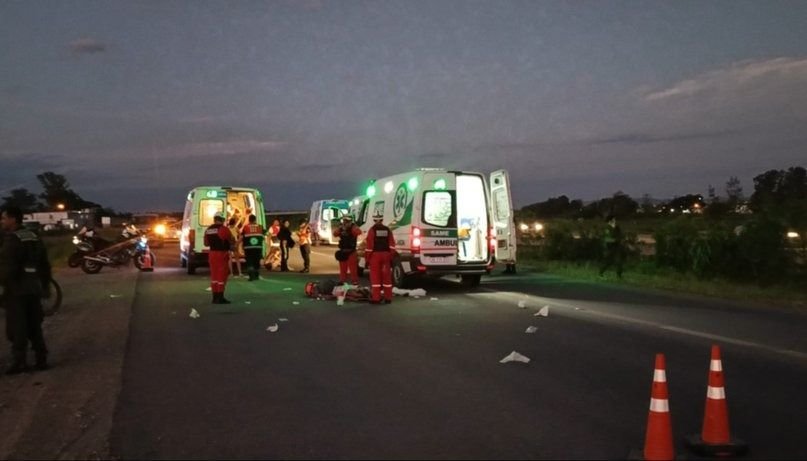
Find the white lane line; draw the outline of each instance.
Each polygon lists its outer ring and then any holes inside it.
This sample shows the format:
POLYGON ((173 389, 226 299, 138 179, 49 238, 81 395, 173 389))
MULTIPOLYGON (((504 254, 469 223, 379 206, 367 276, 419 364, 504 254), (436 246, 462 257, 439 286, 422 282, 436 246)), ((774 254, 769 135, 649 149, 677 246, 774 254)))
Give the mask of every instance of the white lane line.
MULTIPOLYGON (((803 360, 807 360, 807 353, 788 349, 784 349, 756 342, 679 327, 656 322, 633 318, 615 314, 594 310, 590 307, 586 307, 585 311, 578 312, 591 314, 613 320, 650 327, 672 332, 736 345, 764 350, 769 352, 803 360)), ((573 310, 578 306, 556 301, 549 298, 545 298, 524 293, 510 292, 499 292, 490 289, 482 288, 481 291, 485 291, 500 296, 507 296, 512 298, 528 296, 535 299, 540 303, 547 303, 553 306, 558 306, 573 310)))

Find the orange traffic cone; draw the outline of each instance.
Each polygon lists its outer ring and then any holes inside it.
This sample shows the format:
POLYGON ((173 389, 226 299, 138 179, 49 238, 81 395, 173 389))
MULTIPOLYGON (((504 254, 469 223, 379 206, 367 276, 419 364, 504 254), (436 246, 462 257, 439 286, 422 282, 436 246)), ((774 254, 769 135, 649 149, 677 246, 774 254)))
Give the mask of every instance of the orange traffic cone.
POLYGON ((665 366, 665 354, 656 354, 655 363, 654 379, 652 385, 650 407, 648 416, 645 443, 643 454, 644 460, 674 460, 674 453, 671 420, 669 408, 665 366))
POLYGON ((747 445, 742 441, 730 436, 727 405, 726 401, 721 357, 719 346, 713 345, 711 351, 711 358, 703 425, 701 434, 695 434, 686 438, 687 447, 701 454, 720 456, 731 456, 741 454, 747 450, 747 445))
POLYGON ((151 252, 149 251, 145 251, 143 257, 143 263, 140 269, 142 271, 150 272, 154 270, 153 261, 152 262, 151 252))

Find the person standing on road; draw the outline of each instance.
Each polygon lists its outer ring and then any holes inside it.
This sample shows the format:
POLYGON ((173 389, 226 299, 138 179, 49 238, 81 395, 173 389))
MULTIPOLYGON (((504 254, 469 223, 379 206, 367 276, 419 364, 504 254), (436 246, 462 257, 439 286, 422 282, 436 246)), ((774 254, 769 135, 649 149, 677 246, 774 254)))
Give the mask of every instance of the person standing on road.
POLYGON ((204 244, 210 248, 209 255, 209 261, 211 282, 212 300, 212 304, 228 304, 231 302, 224 297, 225 288, 227 279, 229 272, 229 254, 231 246, 232 237, 230 231, 224 224, 224 217, 222 213, 217 213, 214 217, 214 223, 206 229, 204 236, 204 244))
POLYGON ((304 264, 304 268, 299 272, 304 273, 308 273, 310 269, 311 236, 310 226, 307 220, 303 220, 297 232, 300 251, 304 264))
POLYGON ((289 228, 290 224, 289 220, 285 220, 279 230, 277 235, 280 244, 281 256, 280 272, 288 272, 289 270, 288 264, 289 254, 289 250, 294 246, 294 242, 292 238, 291 230, 289 228))
POLYGON ((382 286, 384 295, 384 304, 391 304, 393 295, 391 269, 392 257, 395 251, 395 242, 393 234, 389 227, 383 225, 383 214, 377 213, 373 216, 374 224, 368 232, 366 242, 365 258, 370 269, 371 297, 370 303, 377 304, 381 303, 382 286))
POLYGON ((339 238, 339 253, 343 256, 339 259, 340 273, 340 283, 346 283, 348 271, 351 277, 352 282, 355 286, 359 284, 358 271, 358 260, 356 252, 357 244, 357 239, 362 233, 361 229, 353 223, 353 218, 349 214, 342 217, 342 224, 333 231, 333 236, 339 238))
POLYGON ((0 283, 6 314, 6 324, 7 336, 12 345, 13 360, 5 374, 16 374, 27 370, 27 349, 29 340, 35 353, 36 361, 35 365, 38 370, 47 370, 47 350, 42 331, 43 311, 40 299, 50 297, 51 267, 44 244, 35 233, 22 227, 23 213, 18 207, 7 207, 0 216, 0 225, 4 233, 2 247, 0 247, 0 283))
POLYGON ((604 251, 604 261, 599 273, 600 277, 603 277, 606 270, 613 265, 616 271, 617 278, 622 279, 623 265, 625 257, 623 245, 623 236, 622 231, 614 216, 610 215, 606 219, 608 224, 605 230, 603 239, 604 251))
POLYGON ((234 216, 228 220, 228 228, 231 234, 230 257, 230 270, 231 274, 236 268, 238 277, 243 277, 241 260, 244 258, 242 236, 240 231, 241 227, 238 221, 234 216))
POLYGON ((260 263, 263 255, 265 233, 261 225, 257 223, 257 219, 255 215, 251 214, 248 219, 248 224, 242 229, 242 242, 245 254, 247 271, 250 281, 259 280, 260 263))

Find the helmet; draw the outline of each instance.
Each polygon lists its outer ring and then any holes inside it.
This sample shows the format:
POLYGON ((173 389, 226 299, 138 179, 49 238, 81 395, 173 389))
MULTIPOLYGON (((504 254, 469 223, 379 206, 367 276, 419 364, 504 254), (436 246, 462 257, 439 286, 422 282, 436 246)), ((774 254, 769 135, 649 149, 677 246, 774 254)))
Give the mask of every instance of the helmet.
POLYGON ((224 221, 225 219, 225 217, 223 213, 221 212, 217 212, 214 216, 214 220, 219 220, 224 221))

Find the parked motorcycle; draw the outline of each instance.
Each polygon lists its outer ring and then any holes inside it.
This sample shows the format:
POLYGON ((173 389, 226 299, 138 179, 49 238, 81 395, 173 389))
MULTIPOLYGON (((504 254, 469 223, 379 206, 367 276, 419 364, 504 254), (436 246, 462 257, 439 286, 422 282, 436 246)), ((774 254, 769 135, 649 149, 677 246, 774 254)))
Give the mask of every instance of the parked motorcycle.
POLYGON ((103 267, 108 266, 115 267, 127 265, 133 260, 136 267, 140 270, 144 269, 146 255, 150 255, 152 267, 156 262, 156 257, 150 249, 148 245, 148 238, 144 235, 139 235, 129 239, 109 246, 98 251, 83 255, 81 267, 84 272, 90 274, 94 274, 100 272, 103 267))

